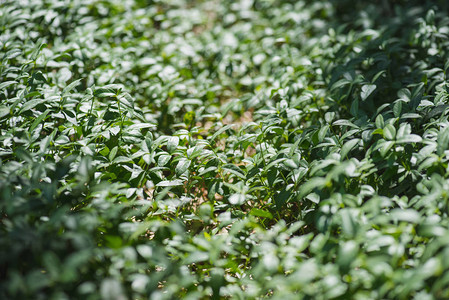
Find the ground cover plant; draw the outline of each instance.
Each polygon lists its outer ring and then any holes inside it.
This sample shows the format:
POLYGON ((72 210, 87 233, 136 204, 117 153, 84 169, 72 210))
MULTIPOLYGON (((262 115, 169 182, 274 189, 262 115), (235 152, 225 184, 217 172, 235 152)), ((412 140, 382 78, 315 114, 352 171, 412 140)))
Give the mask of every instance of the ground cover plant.
POLYGON ((229 1, 86 0, 62 1, 2 0, 0 6, 0 299, 257 299, 449 299, 449 110, 447 73, 449 68, 449 13, 447 1, 251 0, 229 1))

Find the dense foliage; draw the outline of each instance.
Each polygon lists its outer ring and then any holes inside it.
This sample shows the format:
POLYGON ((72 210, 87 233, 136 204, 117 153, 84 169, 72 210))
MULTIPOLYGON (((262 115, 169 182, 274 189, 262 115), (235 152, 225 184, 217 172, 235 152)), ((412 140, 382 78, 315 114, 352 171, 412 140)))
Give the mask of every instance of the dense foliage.
POLYGON ((0 299, 147 299, 198 298, 369 299, 449 299, 449 85, 446 77, 449 67, 449 13, 447 1, 370 1, 328 0, 318 1, 246 0, 235 1, 143 0, 8 0, 0 2, 0 299))

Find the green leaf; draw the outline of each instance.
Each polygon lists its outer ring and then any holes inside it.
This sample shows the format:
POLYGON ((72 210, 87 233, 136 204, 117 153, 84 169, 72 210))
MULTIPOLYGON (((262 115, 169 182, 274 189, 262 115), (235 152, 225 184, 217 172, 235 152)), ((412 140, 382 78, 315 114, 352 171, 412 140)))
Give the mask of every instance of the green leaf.
POLYGON ((176 174, 179 175, 184 174, 182 173, 186 172, 189 167, 192 161, 185 158, 181 158, 178 163, 175 169, 176 174))
POLYGON ((6 53, 3 59, 5 60, 9 60, 14 58, 20 55, 21 53, 22 55, 22 50, 20 49, 13 49, 7 52, 6 53))
POLYGON ((292 195, 292 193, 284 188, 285 189, 282 189, 280 193, 278 193, 274 196, 274 200, 276 205, 276 209, 279 210, 286 204, 292 195))
POLYGON ((438 133, 437 142, 437 153, 439 156, 443 155, 444 151, 448 149, 449 147, 449 126, 447 126, 438 133))
POLYGON ((359 251, 359 247, 358 244, 354 241, 348 241, 340 244, 339 250, 338 252, 337 261, 336 261, 340 268, 344 270, 347 270, 355 260, 359 251))
POLYGON ((396 136, 396 129, 393 125, 389 124, 388 124, 384 127, 383 131, 384 137, 388 140, 394 140, 396 136))
POLYGON ((102 299, 113 299, 122 300, 126 299, 125 293, 122 286, 121 282, 119 280, 112 278, 106 278, 101 281, 101 285, 100 290, 102 299))
POLYGON ((315 189, 319 189, 323 188, 326 184, 327 183, 327 179, 325 178, 319 177, 315 177, 310 179, 300 186, 299 191, 299 198, 302 198, 311 192, 315 189))
POLYGON ((241 169, 236 166, 232 164, 227 164, 223 166, 222 169, 225 170, 230 173, 237 176, 238 177, 242 179, 246 179, 246 177, 241 169))
POLYGON ((22 113, 32 109, 38 105, 43 103, 47 102, 47 99, 32 99, 28 101, 20 108, 19 114, 23 114, 22 113))
POLYGON ((340 88, 349 84, 350 84, 352 83, 348 80, 346 79, 342 79, 336 82, 331 86, 331 90, 334 90, 340 88))
POLYGON ((62 95, 65 95, 72 91, 76 86, 78 86, 83 79, 79 79, 75 80, 65 87, 62 92, 62 95))
POLYGON ((398 139, 397 140, 396 142, 399 143, 420 143, 422 142, 422 138, 419 136, 414 134, 410 134, 410 135, 405 136, 398 139))
POLYGON ((210 142, 214 141, 217 137, 225 131, 234 126, 232 124, 228 124, 230 125, 227 125, 221 128, 210 137, 209 140, 210 142))
POLYGON ((385 157, 390 150, 393 146, 396 143, 393 141, 384 141, 381 145, 380 149, 380 153, 382 157, 385 157))
POLYGON ((360 127, 354 124, 348 120, 341 119, 336 121, 331 125, 338 126, 347 126, 355 128, 359 128, 360 127))
MULTIPOLYGON (((8 106, 4 105, 0 105, 0 118, 2 118, 10 114, 10 108, 8 106)), ((31 129, 30 131, 32 131, 31 129)))
MULTIPOLYGON (((117 164, 124 163, 132 162, 132 158, 131 157, 123 156, 120 156, 116 157, 113 161, 113 163, 117 164)), ((112 152, 110 153, 112 153, 114 149, 110 151, 112 152)))
POLYGON ((127 127, 126 130, 129 131, 135 130, 137 129, 154 128, 156 127, 156 125, 148 123, 136 123, 138 124, 133 124, 127 127))
POLYGON ((94 96, 99 98, 112 97, 116 96, 118 91, 122 89, 120 87, 119 85, 111 84, 112 85, 108 85, 101 87, 95 88, 94 92, 93 93, 94 96))
POLYGON ((36 118, 30 127, 30 132, 32 132, 40 123, 44 121, 50 111, 48 108, 46 111, 45 111, 36 118))
POLYGON ((8 87, 19 82, 15 81, 6 81, 1 83, 0 84, 0 90, 6 89, 8 87))
POLYGON ((322 126, 319 131, 318 134, 318 138, 319 142, 322 142, 324 139, 329 129, 329 125, 325 124, 327 125, 322 126))
POLYGON ((345 143, 342 148, 341 151, 341 156, 343 160, 351 150, 359 143, 360 139, 356 138, 357 139, 352 139, 345 143))
POLYGON ((266 218, 271 219, 273 219, 273 215, 268 211, 256 208, 252 208, 254 209, 251 209, 250 214, 251 215, 258 217, 266 218))
POLYGON ((41 81, 46 82, 47 82, 47 80, 41 71, 38 71, 33 74, 33 78, 34 78, 41 81))
POLYGON ((340 214, 342 222, 342 229, 343 233, 349 237, 354 238, 357 232, 357 224, 353 217, 352 212, 350 209, 341 209, 340 214))
POLYGON ((179 144, 179 137, 175 136, 172 136, 168 138, 167 143, 167 149, 169 153, 173 153, 175 151, 179 144))
POLYGON ((233 205, 239 205, 244 204, 246 200, 246 196, 244 194, 236 193, 234 194, 232 194, 229 198, 229 203, 233 205))
POLYGON ((379 72, 373 77, 372 81, 373 83, 377 81, 378 78, 386 73, 386 72, 387 71, 383 70, 379 72))
POLYGON ((185 264, 190 264, 195 263, 204 262, 209 260, 209 254, 208 252, 200 251, 195 251, 187 256, 187 257, 184 261, 185 264))
POLYGON ((161 187, 165 187, 180 186, 184 184, 184 182, 180 180, 173 180, 171 181, 162 181, 157 184, 156 185, 156 186, 161 187))
POLYGON ((395 117, 399 117, 401 115, 402 109, 402 105, 403 101, 402 100, 398 100, 398 102, 397 100, 393 106, 393 112, 395 117))
POLYGON ((377 128, 379 129, 383 129, 385 125, 384 123, 384 119, 382 115, 380 113, 376 118, 375 123, 377 128))
POLYGON ((108 157, 110 161, 114 161, 114 157, 115 158, 118 151, 118 146, 115 146, 109 153, 109 157, 108 157))
POLYGON ((394 209, 390 212, 390 216, 392 220, 397 221, 402 221, 412 223, 416 223, 416 224, 420 222, 421 218, 420 214, 415 210, 411 209, 394 209))
POLYGON ((363 101, 365 100, 373 93, 377 86, 374 84, 366 84, 362 86, 361 91, 361 100, 363 101))
POLYGON ((168 163, 171 158, 171 156, 170 155, 162 154, 164 155, 160 155, 158 159, 158 165, 160 166, 164 166, 168 163))

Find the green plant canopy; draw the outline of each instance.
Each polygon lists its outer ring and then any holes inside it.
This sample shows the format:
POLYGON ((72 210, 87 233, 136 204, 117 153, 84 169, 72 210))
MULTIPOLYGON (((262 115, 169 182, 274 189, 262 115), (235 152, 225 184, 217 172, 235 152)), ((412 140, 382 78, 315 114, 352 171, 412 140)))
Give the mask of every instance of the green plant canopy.
POLYGON ((0 299, 343 299, 449 299, 449 80, 449 3, 444 0, 358 0, 236 0, 0 0, 0 299))

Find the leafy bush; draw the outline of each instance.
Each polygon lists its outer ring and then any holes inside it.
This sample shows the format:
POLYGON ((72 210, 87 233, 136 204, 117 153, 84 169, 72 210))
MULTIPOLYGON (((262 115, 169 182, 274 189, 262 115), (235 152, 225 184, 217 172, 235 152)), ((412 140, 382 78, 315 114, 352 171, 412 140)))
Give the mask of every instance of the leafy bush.
POLYGON ((448 49, 449 22, 447 1, 310 1, 252 0, 230 1, 117 1, 19 1, 4 1, 0 7, 0 200, 0 297, 6 299, 145 299, 199 298, 372 299, 443 299, 449 297, 449 190, 448 49))

